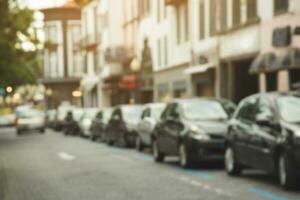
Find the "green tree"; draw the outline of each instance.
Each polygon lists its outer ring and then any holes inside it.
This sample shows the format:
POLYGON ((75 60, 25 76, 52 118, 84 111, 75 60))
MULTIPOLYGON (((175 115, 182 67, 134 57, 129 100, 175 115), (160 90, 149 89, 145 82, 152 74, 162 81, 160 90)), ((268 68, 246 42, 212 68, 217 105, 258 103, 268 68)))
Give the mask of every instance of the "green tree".
POLYGON ((35 83, 40 73, 40 69, 38 59, 38 51, 36 47, 39 42, 36 38, 37 38, 35 32, 32 28, 32 23, 34 22, 34 18, 33 11, 26 8, 20 8, 18 5, 16 0, 0 0, 0 86, 4 87, 4 86, 8 85, 17 86, 28 83, 35 83), (32 44, 34 48, 29 50, 24 50, 23 46, 24 42, 32 44))

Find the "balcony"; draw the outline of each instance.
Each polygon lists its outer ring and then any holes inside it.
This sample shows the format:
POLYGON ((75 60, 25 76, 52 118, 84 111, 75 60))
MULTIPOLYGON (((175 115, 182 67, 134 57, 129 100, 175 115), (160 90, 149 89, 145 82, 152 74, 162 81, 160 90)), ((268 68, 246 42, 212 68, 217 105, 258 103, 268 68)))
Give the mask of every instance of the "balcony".
POLYGON ((130 62, 130 60, 134 57, 134 53, 133 48, 128 48, 121 46, 119 47, 108 48, 105 53, 105 58, 106 62, 130 62))
POLYGON ((88 34, 87 36, 83 37, 82 41, 81 39, 81 44, 83 49, 92 49, 96 48, 99 43, 100 45, 101 40, 101 36, 98 32, 97 34, 88 34))

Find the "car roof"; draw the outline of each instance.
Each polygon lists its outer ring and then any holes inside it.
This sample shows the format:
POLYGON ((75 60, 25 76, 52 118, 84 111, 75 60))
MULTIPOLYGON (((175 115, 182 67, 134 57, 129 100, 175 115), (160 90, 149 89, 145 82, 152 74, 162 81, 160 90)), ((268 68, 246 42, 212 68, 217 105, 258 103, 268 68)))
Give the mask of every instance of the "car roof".
POLYGON ((231 101, 226 99, 211 97, 194 97, 196 98, 182 99, 175 99, 169 102, 172 103, 181 103, 193 101, 197 100, 204 101, 212 101, 221 102, 219 103, 224 102, 233 102, 231 101))

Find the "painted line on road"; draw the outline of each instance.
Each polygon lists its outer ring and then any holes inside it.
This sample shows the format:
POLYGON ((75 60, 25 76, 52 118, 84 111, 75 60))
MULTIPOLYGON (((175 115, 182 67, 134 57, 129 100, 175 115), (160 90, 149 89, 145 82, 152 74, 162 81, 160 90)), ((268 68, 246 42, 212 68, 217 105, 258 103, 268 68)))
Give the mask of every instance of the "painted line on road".
POLYGON ((252 187, 248 189, 248 191, 257 195, 266 199, 273 200, 289 200, 289 198, 282 196, 279 195, 265 190, 263 189, 258 188, 254 187, 252 187))
POLYGON ((76 159, 76 157, 65 152, 62 152, 58 153, 58 156, 63 160, 67 161, 71 161, 75 159, 76 159))
POLYGON ((212 174, 211 176, 208 172, 202 171, 191 169, 182 169, 189 174, 191 174, 193 176, 199 177, 204 179, 207 180, 211 180, 213 179, 212 174))
POLYGON ((138 154, 134 157, 137 158, 139 160, 150 162, 150 161, 153 162, 153 160, 152 156, 151 156, 144 154, 138 154))
POLYGON ((215 187, 207 183, 201 182, 198 179, 197 181, 185 176, 178 176, 180 177, 175 176, 173 177, 188 184, 192 185, 196 187, 200 187, 201 189, 209 191, 217 194, 221 196, 224 196, 232 198, 234 195, 230 192, 226 191, 223 189, 215 187))
POLYGON ((113 157, 119 160, 126 162, 131 162, 132 160, 124 156, 120 155, 112 155, 113 157))

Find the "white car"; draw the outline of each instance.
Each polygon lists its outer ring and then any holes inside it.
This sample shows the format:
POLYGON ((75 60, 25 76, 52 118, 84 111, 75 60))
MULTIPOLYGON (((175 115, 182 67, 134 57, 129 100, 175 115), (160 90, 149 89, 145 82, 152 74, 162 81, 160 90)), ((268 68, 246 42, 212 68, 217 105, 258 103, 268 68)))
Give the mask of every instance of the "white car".
POLYGON ((138 151, 142 151, 145 147, 150 147, 151 145, 151 139, 152 133, 158 120, 159 120, 161 114, 166 106, 166 104, 162 103, 151 103, 153 104, 148 104, 146 105, 141 117, 141 120, 138 125, 138 135, 136 138, 136 147, 138 151))
POLYGON ((24 132, 35 131, 39 131, 40 133, 44 133, 45 131, 45 124, 46 124, 45 120, 45 116, 44 112, 32 109, 26 111, 18 113, 16 123, 17 134, 20 135, 24 133, 24 132))
POLYGON ((91 137, 91 131, 90 129, 92 124, 92 120, 94 119, 96 115, 99 111, 99 108, 87 108, 83 110, 85 111, 84 112, 80 120, 79 119, 79 124, 80 132, 83 137, 91 137))

